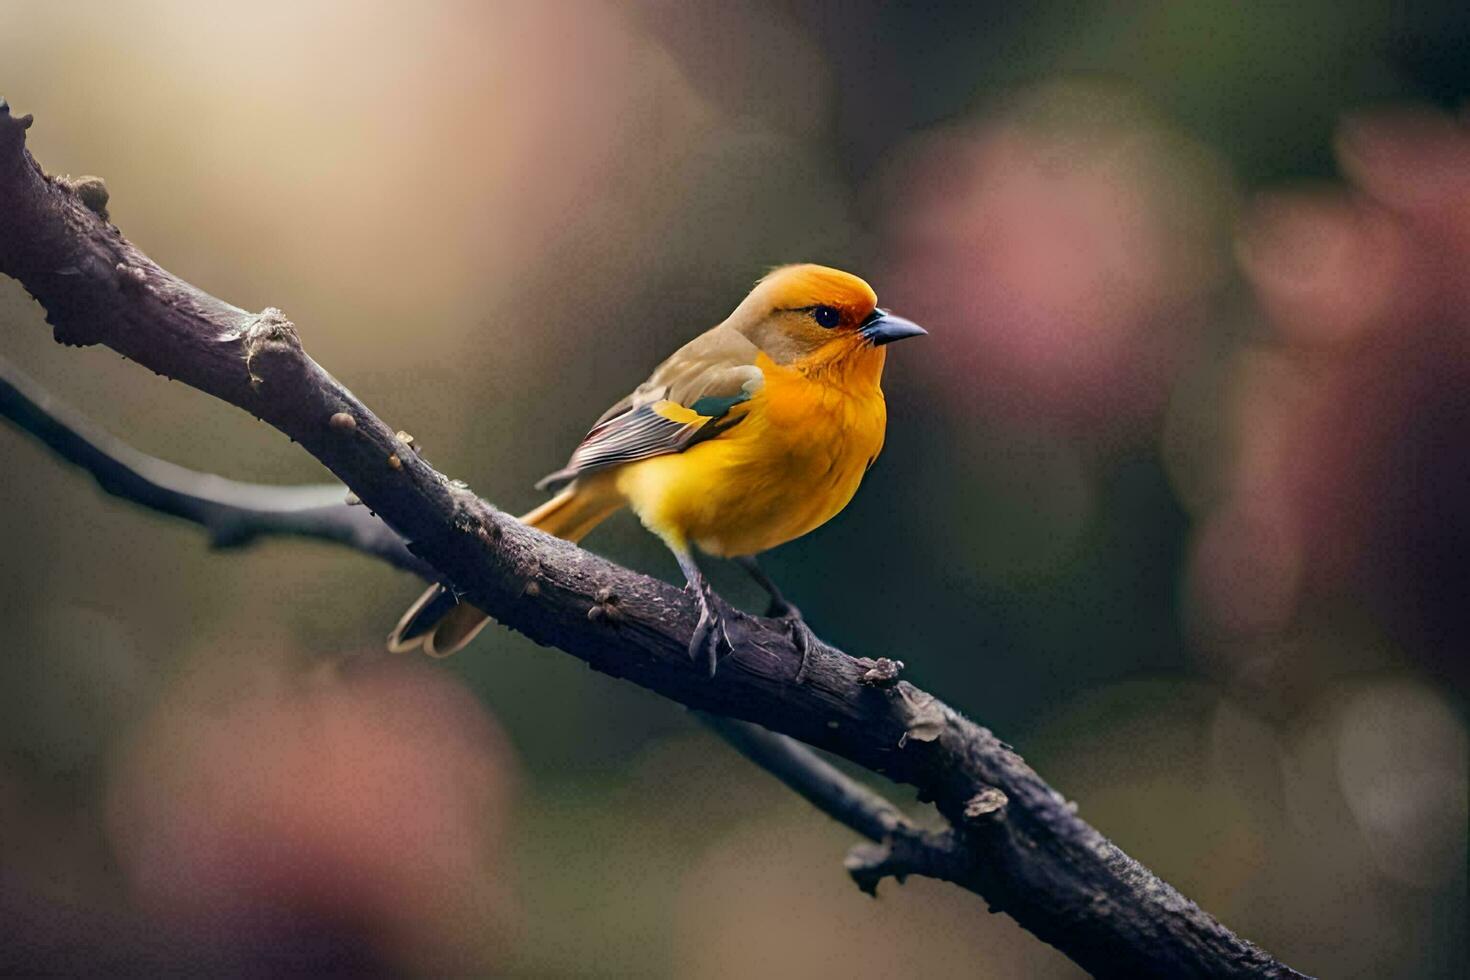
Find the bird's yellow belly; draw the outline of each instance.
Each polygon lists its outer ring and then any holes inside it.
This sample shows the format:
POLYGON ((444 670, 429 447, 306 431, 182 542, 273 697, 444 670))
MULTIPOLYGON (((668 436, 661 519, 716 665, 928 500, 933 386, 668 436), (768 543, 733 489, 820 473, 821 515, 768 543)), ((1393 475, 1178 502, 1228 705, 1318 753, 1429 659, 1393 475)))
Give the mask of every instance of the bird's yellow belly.
POLYGON ((860 398, 834 389, 790 392, 769 387, 750 402, 746 417, 718 437, 695 445, 682 453, 656 457, 619 468, 616 486, 646 526, 676 548, 692 543, 708 554, 724 557, 754 555, 804 535, 838 514, 853 497, 865 472, 882 447, 886 413, 880 391, 860 398))

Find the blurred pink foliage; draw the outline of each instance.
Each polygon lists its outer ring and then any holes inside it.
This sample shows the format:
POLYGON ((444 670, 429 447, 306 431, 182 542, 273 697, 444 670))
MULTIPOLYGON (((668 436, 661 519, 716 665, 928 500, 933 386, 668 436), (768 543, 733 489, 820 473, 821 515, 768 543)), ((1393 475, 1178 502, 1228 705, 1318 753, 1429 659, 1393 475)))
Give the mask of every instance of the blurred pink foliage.
POLYGON ((1464 591, 1470 571, 1465 498, 1470 465, 1462 448, 1470 420, 1470 134, 1458 120, 1423 109, 1383 109, 1349 118, 1340 128, 1336 151, 1348 183, 1263 194, 1245 221, 1239 248, 1241 266, 1273 330, 1269 340, 1240 356, 1230 398, 1232 455, 1223 501, 1198 532, 1193 571, 1194 594, 1207 625, 1223 635, 1261 636, 1286 630, 1312 597, 1346 597, 1385 624, 1394 640, 1436 668, 1465 676, 1460 651, 1468 635, 1464 591))
POLYGON ((266 945, 326 934, 357 951, 348 961, 432 971, 482 971, 494 965, 513 917, 508 890, 506 827, 512 799, 511 757, 503 735, 471 694, 447 675, 417 663, 376 659, 319 667, 303 675, 261 665, 208 666, 185 678, 138 731, 114 771, 108 800, 110 838, 137 903, 166 926, 228 944, 266 945))
POLYGON ((957 417, 1058 424, 1099 436, 1147 430, 1204 321, 1209 293, 1224 269, 1220 216, 1230 190, 1223 169, 1208 152, 1171 130, 1125 93, 1084 83, 1063 83, 1024 92, 982 122, 939 131, 917 141, 889 175, 887 237, 894 260, 883 281, 896 285, 892 302, 945 337, 951 357, 918 359, 919 369, 932 371, 957 417))

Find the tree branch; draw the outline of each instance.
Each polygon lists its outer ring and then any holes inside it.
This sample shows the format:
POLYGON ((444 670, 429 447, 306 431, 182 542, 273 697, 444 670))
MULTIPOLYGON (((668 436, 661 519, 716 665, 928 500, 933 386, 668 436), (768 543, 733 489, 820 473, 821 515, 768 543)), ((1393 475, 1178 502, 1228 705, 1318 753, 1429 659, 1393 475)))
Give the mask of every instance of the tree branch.
MULTIPOLYGON (((773 775, 823 812, 868 838, 872 843, 851 848, 844 865, 859 888, 876 897, 877 886, 885 876, 901 880, 911 873, 947 880, 952 869, 966 866, 974 857, 961 853, 966 845, 952 831, 934 832, 919 828, 893 803, 854 780, 795 740, 757 725, 716 715, 697 713, 703 722, 750 760, 773 775)), ((999 806, 1005 803, 1003 794, 993 791, 999 806)))
MULTIPOLYGON (((344 503, 345 487, 338 485, 283 487, 239 482, 185 469, 141 452, 100 431, 57 402, 0 357, 0 414, 64 458, 91 474, 106 493, 151 510, 186 520, 203 528, 215 548, 238 548, 275 535, 328 541, 379 558, 431 581, 438 579, 431 566, 411 554, 397 533, 361 506, 344 503)), ((696 717, 755 764, 761 766, 833 818, 868 838, 877 849, 853 849, 846 865, 859 886, 872 895, 883 877, 944 868, 955 862, 953 838, 920 830, 891 802, 852 779, 792 738, 734 719, 696 711, 696 717), (908 856, 901 864, 891 859, 898 851, 908 856)))
POLYGON ((37 438, 64 459, 88 471, 106 493, 199 525, 207 532, 212 548, 244 547, 262 537, 283 536, 316 539, 344 545, 431 580, 439 578, 433 568, 408 550, 399 534, 364 507, 347 504, 348 491, 340 483, 286 488, 238 482, 215 475, 192 471, 142 453, 101 432, 57 403, 0 357, 0 414, 37 438))
POLYGON ((158 267, 85 203, 71 185, 46 176, 23 146, 30 117, 14 118, 0 102, 0 271, 17 279, 42 305, 61 343, 106 345, 145 366, 241 407, 287 434, 325 465, 408 542, 407 547, 503 624, 698 710, 760 723, 917 788, 951 823, 956 860, 941 876, 977 893, 1098 976, 1299 976, 1237 936, 1102 837, 1005 744, 940 701, 902 680, 888 681, 873 666, 818 642, 804 660, 780 624, 731 611, 728 626, 735 651, 713 681, 691 666, 684 651, 695 624, 693 605, 682 592, 522 525, 439 473, 303 351, 295 326, 277 309, 248 313, 191 286, 158 267))

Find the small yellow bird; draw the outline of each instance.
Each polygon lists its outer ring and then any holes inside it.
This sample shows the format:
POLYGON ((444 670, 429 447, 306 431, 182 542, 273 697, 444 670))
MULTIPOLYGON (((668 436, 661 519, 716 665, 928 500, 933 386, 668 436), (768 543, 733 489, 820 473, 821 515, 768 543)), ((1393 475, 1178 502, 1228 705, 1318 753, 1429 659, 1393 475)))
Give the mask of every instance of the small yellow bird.
MULTIPOLYGON (((848 504, 885 441, 886 407, 880 385, 886 343, 927 333, 920 326, 876 307, 876 294, 864 280, 833 268, 807 264, 781 267, 764 277, 725 321, 685 345, 656 368, 649 379, 603 414, 577 447, 566 466, 543 479, 537 488, 562 488, 555 496, 520 520, 564 540, 577 541, 625 504, 673 552, 701 611, 688 653, 714 676, 724 631, 692 549, 735 560, 770 594, 769 615, 799 622, 800 615, 755 561, 758 554, 806 534, 835 516, 848 504)), ((432 656, 446 656, 465 646, 489 620, 481 610, 458 601, 453 591, 435 584, 404 614, 388 641, 394 653, 421 647, 432 656)))

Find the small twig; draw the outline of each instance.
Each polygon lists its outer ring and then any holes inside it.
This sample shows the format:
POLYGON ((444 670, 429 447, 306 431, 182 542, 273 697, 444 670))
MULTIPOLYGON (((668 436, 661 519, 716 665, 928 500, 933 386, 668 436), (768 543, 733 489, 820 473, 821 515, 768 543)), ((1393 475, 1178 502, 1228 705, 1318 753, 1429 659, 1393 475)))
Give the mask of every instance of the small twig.
POLYGON ((867 838, 870 843, 854 845, 845 859, 845 868, 861 890, 874 896, 883 877, 893 877, 900 881, 910 874, 921 874, 946 880, 949 870, 969 864, 969 859, 959 853, 965 844, 950 831, 928 831, 919 827, 888 799, 862 785, 800 743, 756 725, 716 715, 697 713, 700 719, 747 758, 773 775, 824 813, 867 838))
POLYGON ((844 867, 858 888, 870 895, 876 896, 878 886, 884 878, 891 877, 901 883, 910 875, 919 875, 946 880, 944 871, 955 865, 955 852, 963 846, 953 831, 924 831, 911 828, 899 828, 883 841, 857 844, 850 849, 844 861, 844 867))
POLYGON ((58 403, 0 358, 0 413, 67 460, 87 470, 107 493, 202 526, 214 548, 238 548, 265 536, 287 536, 322 540, 345 545, 432 580, 438 577, 431 566, 408 551, 401 537, 376 515, 347 503, 348 489, 340 484, 312 485, 286 488, 247 483, 186 469, 142 453, 99 431, 58 403))
POLYGON ((835 819, 873 841, 882 841, 897 829, 912 825, 906 816, 890 801, 852 779, 808 748, 763 727, 717 715, 697 712, 698 717, 746 757, 766 769, 804 798, 835 819))

